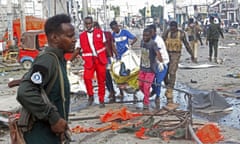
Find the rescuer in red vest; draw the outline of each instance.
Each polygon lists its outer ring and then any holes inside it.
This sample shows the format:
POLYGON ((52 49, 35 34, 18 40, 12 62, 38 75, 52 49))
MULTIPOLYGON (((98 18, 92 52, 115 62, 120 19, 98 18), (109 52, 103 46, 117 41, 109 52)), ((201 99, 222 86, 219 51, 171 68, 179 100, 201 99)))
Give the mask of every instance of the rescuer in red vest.
POLYGON ((83 74, 85 84, 89 98, 88 99, 88 106, 92 105, 92 104, 94 100, 94 94, 93 89, 92 80, 94 76, 94 72, 96 72, 97 81, 98 87, 98 95, 100 104, 100 108, 101 108, 105 107, 104 102, 105 89, 106 73, 107 56, 106 55, 106 39, 104 34, 102 30, 97 28, 93 28, 93 18, 91 17, 85 17, 84 22, 86 30, 80 34, 80 46, 82 49, 82 57, 84 61, 84 76, 83 74))

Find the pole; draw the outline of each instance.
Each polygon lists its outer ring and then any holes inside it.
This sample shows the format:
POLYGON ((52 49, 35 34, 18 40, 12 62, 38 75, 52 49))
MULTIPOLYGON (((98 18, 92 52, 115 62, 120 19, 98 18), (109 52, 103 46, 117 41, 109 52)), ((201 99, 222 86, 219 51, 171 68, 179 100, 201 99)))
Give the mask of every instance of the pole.
POLYGON ((87 0, 82 0, 83 10, 83 18, 84 18, 88 16, 88 5, 87 0))
POLYGON ((173 0, 173 4, 174 16, 174 20, 176 20, 177 22, 176 17, 176 0, 173 0))
POLYGON ((47 1, 48 9, 48 17, 51 17, 52 13, 51 15, 51 8, 52 10, 51 6, 51 2, 53 1, 49 0, 47 1))
POLYGON ((54 15, 56 15, 56 0, 54 0, 54 15))
POLYGON ((12 6, 12 2, 9 0, 7 2, 8 5, 7 9, 7 13, 8 27, 8 39, 12 44, 13 38, 13 19, 12 6))
POLYGON ((92 15, 92 5, 91 0, 89 0, 90 8, 90 15, 92 15))
POLYGON ((106 10, 107 7, 106 2, 107 4, 107 0, 103 0, 104 16, 104 21, 105 27, 104 25, 104 30, 106 30, 107 26, 107 8, 106 10))
POLYGON ((21 10, 20 9, 21 14, 21 18, 20 22, 21 26, 21 34, 25 32, 26 30, 26 25, 25 12, 25 2, 24 4, 25 1, 24 0, 20 0, 20 4, 21 10))

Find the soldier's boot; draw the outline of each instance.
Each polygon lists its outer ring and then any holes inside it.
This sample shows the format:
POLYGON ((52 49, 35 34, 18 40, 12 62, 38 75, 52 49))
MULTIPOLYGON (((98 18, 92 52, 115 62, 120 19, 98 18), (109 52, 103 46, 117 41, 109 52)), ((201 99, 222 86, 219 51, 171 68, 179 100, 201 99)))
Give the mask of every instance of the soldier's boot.
POLYGON ((173 90, 171 88, 167 88, 166 93, 165 91, 165 95, 167 99, 167 103, 170 102, 172 102, 173 96, 172 97, 173 90))
POLYGON ((170 110, 176 109, 179 105, 173 102, 173 97, 172 93, 173 95, 173 90, 171 89, 167 89, 165 95, 167 98, 167 103, 166 108, 168 108, 170 110))
POLYGON ((194 58, 193 62, 196 63, 198 63, 197 58, 194 58))

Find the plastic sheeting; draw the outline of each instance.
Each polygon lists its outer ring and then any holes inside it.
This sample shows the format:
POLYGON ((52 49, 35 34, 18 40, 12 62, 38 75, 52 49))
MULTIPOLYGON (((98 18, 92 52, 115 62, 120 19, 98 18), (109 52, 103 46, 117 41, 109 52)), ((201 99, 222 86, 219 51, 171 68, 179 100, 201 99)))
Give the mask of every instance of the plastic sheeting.
POLYGON ((193 94, 192 102, 193 101, 192 105, 194 109, 194 110, 205 113, 225 112, 228 111, 232 110, 232 106, 228 103, 227 102, 224 97, 217 93, 216 91, 212 90, 211 92, 197 91, 196 90, 194 91, 189 92, 193 94))

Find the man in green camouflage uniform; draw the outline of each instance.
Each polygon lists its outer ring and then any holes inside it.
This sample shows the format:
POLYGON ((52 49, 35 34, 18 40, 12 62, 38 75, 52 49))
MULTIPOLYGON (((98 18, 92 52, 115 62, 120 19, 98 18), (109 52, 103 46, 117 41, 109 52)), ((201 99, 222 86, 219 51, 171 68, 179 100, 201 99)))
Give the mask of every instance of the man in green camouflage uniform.
POLYGON ((220 35, 221 35, 222 38, 224 38, 222 31, 220 27, 220 24, 215 24, 214 22, 214 18, 212 15, 210 18, 210 24, 208 29, 207 30, 206 46, 207 45, 209 44, 209 59, 210 63, 212 61, 212 57, 213 51, 214 49, 214 59, 215 63, 217 63, 218 49, 218 43, 220 35))
POLYGON ((45 24, 45 31, 48 41, 48 47, 45 48, 44 52, 37 57, 34 62, 31 68, 28 72, 24 77, 19 86, 18 90, 17 99, 20 103, 35 119, 31 129, 23 133, 25 140, 27 144, 59 144, 63 141, 65 136, 65 131, 69 128, 67 123, 69 110, 70 100, 70 86, 67 75, 66 66, 66 61, 64 58, 64 54, 68 52, 73 52, 75 45, 76 41, 74 28, 71 22, 71 18, 64 14, 59 14, 61 15, 56 15, 48 19, 45 24), (41 87, 46 91, 49 86, 55 75, 57 76, 51 88, 47 94, 50 103, 46 103, 41 95, 41 87), (63 79, 64 89, 61 93, 60 79, 62 78, 63 79), (61 78, 57 70, 57 69, 61 68, 62 74, 61 78), (56 60, 58 57, 59 65, 56 60), (55 54, 57 58, 53 56, 55 54), (48 53, 53 53, 52 55, 48 53))
POLYGON ((169 106, 172 106, 173 104, 173 98, 172 94, 176 79, 176 73, 178 68, 178 64, 180 59, 182 47, 182 42, 183 42, 188 52, 191 56, 192 62, 194 59, 194 58, 192 50, 189 45, 188 40, 187 42, 186 36, 184 31, 178 29, 176 21, 171 21, 170 24, 170 28, 163 34, 163 38, 165 42, 169 56, 170 61, 169 63, 168 72, 165 78, 165 84, 167 88, 165 95, 167 98, 167 102, 169 106))

